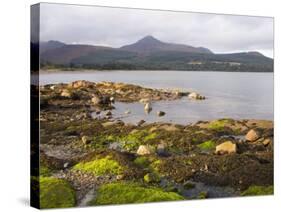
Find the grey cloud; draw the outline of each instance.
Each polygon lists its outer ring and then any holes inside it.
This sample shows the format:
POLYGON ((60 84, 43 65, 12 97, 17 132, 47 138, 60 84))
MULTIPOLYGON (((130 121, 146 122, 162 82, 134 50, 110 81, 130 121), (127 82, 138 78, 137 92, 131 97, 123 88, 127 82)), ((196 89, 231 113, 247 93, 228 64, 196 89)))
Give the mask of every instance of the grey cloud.
POLYGON ((68 43, 83 43, 99 45, 104 45, 116 47, 132 43, 147 35, 152 35, 161 40, 167 42, 180 43, 195 46, 204 46, 217 53, 244 51, 259 51, 271 57, 273 56, 273 18, 243 16, 225 15, 163 11, 141 10, 118 8, 93 7, 85 6, 50 4, 45 3, 41 5, 41 19, 40 17, 41 40, 59 40, 68 43))

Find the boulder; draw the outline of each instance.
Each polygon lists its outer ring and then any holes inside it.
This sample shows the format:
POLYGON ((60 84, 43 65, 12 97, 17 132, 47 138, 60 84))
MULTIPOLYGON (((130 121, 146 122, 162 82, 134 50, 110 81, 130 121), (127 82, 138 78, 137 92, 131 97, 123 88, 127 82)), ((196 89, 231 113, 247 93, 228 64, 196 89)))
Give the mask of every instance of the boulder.
POLYGON ((61 94, 62 97, 70 98, 72 96, 70 91, 66 89, 64 89, 61 94))
POLYGON ((266 139, 262 142, 264 146, 269 146, 267 145, 271 144, 272 140, 269 138, 266 139))
POLYGON ((250 142, 253 142, 259 139, 260 137, 260 135, 258 131, 253 129, 252 129, 249 131, 248 132, 245 137, 246 140, 250 142))
POLYGON ((145 104, 144 108, 145 112, 149 113, 150 111, 151 113, 152 107, 150 102, 149 102, 145 104))
POLYGON ((217 146, 216 145, 216 149, 215 153, 218 154, 222 155, 223 154, 228 154, 235 153, 237 152, 237 148, 236 144, 235 144, 230 141, 227 141, 223 143, 217 146))
POLYGON ((154 151, 150 146, 146 145, 140 145, 137 151, 137 154, 140 155, 149 155, 154 153, 154 151))
POLYGON ((141 121, 137 122, 137 126, 140 126, 144 124, 146 122, 143 120, 139 120, 141 121))
POLYGON ((191 92, 188 96, 189 99, 202 100, 206 99, 205 98, 205 96, 203 96, 195 92, 191 92))
POLYGON ((165 156, 163 157, 168 156, 169 156, 169 154, 167 150, 167 145, 165 143, 161 143, 157 145, 157 147, 156 151, 159 156, 165 156))
POLYGON ((166 113, 162 111, 158 111, 157 114, 159 117, 164 116, 166 113))

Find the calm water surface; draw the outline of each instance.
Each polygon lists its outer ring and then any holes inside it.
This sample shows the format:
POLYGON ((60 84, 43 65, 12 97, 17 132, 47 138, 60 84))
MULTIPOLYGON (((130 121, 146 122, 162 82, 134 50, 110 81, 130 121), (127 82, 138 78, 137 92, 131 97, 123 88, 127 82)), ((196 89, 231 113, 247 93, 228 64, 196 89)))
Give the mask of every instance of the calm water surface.
POLYGON ((195 72, 173 71, 113 71, 91 72, 87 71, 81 72, 76 71, 74 72, 65 72, 43 73, 40 76, 40 84, 68 83, 77 80, 85 80, 97 82, 102 81, 108 81, 130 83, 153 88, 176 88, 189 91, 195 91, 208 98, 203 101, 193 101, 186 98, 174 101, 162 101, 153 103, 153 109, 150 114, 146 114, 143 109, 143 105, 139 103, 133 103, 127 104, 118 102, 115 104, 116 110, 113 111, 114 116, 118 117, 127 122, 136 122, 142 119, 151 122, 159 121, 185 124, 201 120, 209 120, 221 118, 248 119, 262 119, 273 120, 273 73, 243 73, 221 72, 195 72), (166 115, 162 117, 158 117, 156 113, 160 110, 165 111, 166 115), (129 115, 124 113, 128 110, 132 112, 129 115))

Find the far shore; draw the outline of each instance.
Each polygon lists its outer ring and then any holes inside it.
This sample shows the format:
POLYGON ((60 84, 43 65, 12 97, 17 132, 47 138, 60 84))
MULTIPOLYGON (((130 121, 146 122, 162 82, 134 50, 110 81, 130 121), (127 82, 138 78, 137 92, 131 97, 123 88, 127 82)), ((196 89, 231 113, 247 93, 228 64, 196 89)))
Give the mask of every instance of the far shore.
POLYGON ((93 69, 89 69, 71 68, 55 68, 53 69, 40 69, 40 74, 54 73, 63 72, 68 72, 66 73, 75 72, 102 72, 107 71, 105 72, 113 71, 111 72, 120 71, 172 71, 189 72, 223 72, 240 73, 275 73, 273 72, 269 72, 247 71, 222 71, 204 70, 145 70, 147 69, 141 70, 129 70, 123 69, 109 70, 93 69))

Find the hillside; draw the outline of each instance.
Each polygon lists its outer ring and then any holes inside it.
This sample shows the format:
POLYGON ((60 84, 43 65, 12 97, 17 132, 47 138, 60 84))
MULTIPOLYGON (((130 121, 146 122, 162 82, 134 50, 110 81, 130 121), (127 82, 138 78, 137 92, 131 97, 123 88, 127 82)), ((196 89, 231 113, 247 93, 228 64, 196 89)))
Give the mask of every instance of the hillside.
MULTIPOLYGON (((64 67, 99 69, 101 70, 106 69, 113 70, 117 69, 132 70, 200 70, 223 71, 244 71, 269 72, 273 72, 273 59, 266 57, 258 52, 246 52, 227 54, 216 54, 207 48, 203 47, 193 47, 188 45, 167 43, 161 41, 151 36, 147 36, 133 44, 123 46, 119 48, 113 48, 100 46, 86 45, 71 45, 53 41, 44 43, 44 51, 41 50, 41 68, 64 67)), ((42 43, 39 48, 42 49, 42 43)))

